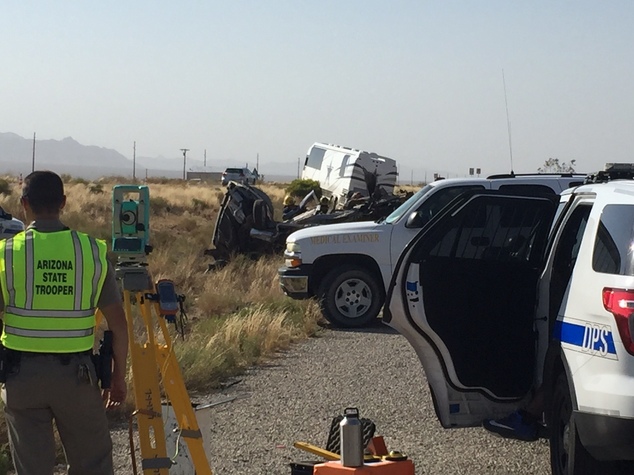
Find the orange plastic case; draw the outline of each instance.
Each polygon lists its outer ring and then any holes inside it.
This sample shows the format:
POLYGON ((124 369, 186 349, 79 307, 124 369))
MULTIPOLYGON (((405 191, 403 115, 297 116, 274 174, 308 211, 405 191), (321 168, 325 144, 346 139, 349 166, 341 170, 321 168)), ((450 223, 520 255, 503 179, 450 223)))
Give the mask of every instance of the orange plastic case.
POLYGON ((343 467, 340 461, 333 461, 315 465, 313 471, 313 475, 336 475, 347 474, 370 475, 415 475, 414 465, 411 460, 406 460, 402 461, 384 461, 366 464, 361 467, 343 467))

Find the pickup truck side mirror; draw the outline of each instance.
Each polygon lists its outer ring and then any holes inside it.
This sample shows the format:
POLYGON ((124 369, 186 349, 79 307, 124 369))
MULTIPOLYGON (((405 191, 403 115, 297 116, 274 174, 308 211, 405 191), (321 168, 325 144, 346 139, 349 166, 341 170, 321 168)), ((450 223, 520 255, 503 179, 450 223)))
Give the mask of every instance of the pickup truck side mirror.
POLYGON ((413 211, 408 217, 406 224, 406 228, 422 228, 429 220, 429 218, 418 211, 413 211))

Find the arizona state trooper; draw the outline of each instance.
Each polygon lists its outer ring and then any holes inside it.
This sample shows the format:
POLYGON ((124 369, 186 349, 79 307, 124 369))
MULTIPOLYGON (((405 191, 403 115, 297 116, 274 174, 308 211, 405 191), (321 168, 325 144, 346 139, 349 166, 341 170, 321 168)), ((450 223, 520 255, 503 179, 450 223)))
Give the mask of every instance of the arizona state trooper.
POLYGON ((54 419, 64 448, 70 475, 113 475, 112 446, 104 405, 108 408, 117 406, 125 400, 127 389, 125 379, 128 339, 126 319, 113 269, 106 260, 106 243, 68 228, 60 220, 60 214, 66 203, 62 179, 51 171, 35 171, 24 179, 21 202, 29 225, 25 231, 8 240, 0 242, 0 270, 1 304, 4 310, 1 340, 8 369, 2 395, 13 461, 18 475, 52 475, 55 463, 54 419), (94 342, 96 308, 101 310, 113 335, 113 363, 111 389, 102 396, 90 356, 94 342))

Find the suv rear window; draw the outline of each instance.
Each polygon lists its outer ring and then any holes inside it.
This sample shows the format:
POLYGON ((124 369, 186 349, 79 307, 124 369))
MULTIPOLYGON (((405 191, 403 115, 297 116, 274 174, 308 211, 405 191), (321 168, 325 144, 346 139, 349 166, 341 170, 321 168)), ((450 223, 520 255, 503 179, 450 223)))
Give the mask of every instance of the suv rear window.
POLYGON ((225 172, 228 173, 238 174, 242 173, 242 169, 238 168, 227 168, 225 172))
POLYGON ((634 205, 607 205, 602 212, 594 247, 593 260, 593 268, 596 272, 620 275, 634 275, 634 205))

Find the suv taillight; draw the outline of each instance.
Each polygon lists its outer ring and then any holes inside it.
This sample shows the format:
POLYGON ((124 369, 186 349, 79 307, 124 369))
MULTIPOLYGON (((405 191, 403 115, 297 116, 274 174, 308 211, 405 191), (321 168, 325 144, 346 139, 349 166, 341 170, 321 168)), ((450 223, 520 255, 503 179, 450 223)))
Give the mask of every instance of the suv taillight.
POLYGON ((630 290, 609 288, 603 288, 603 304, 606 309, 614 315, 621 339, 626 349, 630 354, 634 355, 634 343, 633 339, 634 333, 634 290, 630 290))

